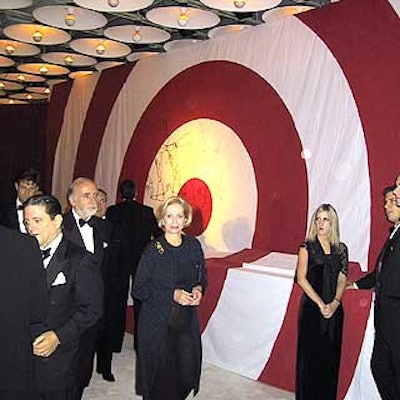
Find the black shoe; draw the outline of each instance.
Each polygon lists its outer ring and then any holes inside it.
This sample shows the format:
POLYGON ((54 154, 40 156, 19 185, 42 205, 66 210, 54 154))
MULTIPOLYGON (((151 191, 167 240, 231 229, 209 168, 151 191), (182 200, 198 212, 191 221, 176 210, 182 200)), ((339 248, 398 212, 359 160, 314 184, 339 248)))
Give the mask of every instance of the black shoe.
POLYGON ((113 374, 111 373, 104 373, 103 371, 102 375, 104 380, 107 381, 111 382, 115 382, 115 378, 113 374))

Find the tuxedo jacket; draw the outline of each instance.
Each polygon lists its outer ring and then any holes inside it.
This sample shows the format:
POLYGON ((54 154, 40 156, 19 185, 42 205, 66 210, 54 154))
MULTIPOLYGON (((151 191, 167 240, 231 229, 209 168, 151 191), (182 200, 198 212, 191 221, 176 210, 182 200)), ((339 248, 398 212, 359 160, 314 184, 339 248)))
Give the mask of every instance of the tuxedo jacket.
POLYGON ((58 390, 75 385, 77 372, 77 355, 79 344, 79 340, 83 333, 100 319, 102 313, 103 285, 101 276, 95 256, 64 237, 63 238, 46 269, 47 288, 50 304, 46 319, 41 331, 54 330, 61 343, 50 357, 35 357, 37 384, 41 391, 58 390))
MULTIPOLYGON (((79 347, 77 357, 77 361, 79 368, 77 380, 77 384, 79 388, 83 388, 89 385, 93 372, 93 360, 100 329, 104 322, 100 322, 84 332, 80 339, 79 347)), ((97 268, 101 275, 103 280, 104 292, 108 292, 108 283, 106 278, 107 272, 108 252, 108 248, 111 232, 111 224, 107 221, 94 216, 90 218, 93 229, 94 241, 94 256, 96 260, 97 268)), ((63 226, 63 231, 65 236, 81 248, 86 249, 77 224, 71 210, 64 215, 63 226)))
POLYGON ((34 359, 32 349, 31 325, 40 324, 46 319, 48 303, 44 272, 40 252, 36 239, 29 236, 0 226, 0 354, 0 400, 10 399, 15 400, 36 399, 34 392, 35 383, 34 378, 34 359))
POLYGON ((0 224, 8 228, 16 230, 20 230, 18 218, 17 213, 16 205, 15 201, 12 203, 4 203, 0 204, 0 224))
POLYGON ((128 201, 124 201, 108 208, 107 210, 106 217, 113 225, 113 240, 119 241, 120 245, 120 256, 119 262, 125 265, 129 273, 134 275, 141 256, 147 244, 154 238, 158 237, 163 233, 159 227, 153 212, 153 209, 133 200, 128 201))
MULTIPOLYGON (((93 225, 94 241, 94 254, 100 266, 103 266, 104 270, 103 260, 105 261, 106 251, 110 240, 111 232, 111 224, 107 221, 103 219, 93 216, 91 219, 91 224, 93 225)), ((83 240, 76 222, 71 210, 64 215, 63 224, 63 232, 66 237, 67 238, 79 246, 85 248, 83 240)))
POLYGON ((397 230, 394 236, 386 241, 379 255, 374 271, 357 281, 357 286, 361 289, 367 289, 375 287, 376 294, 375 321, 375 325, 378 330, 388 336, 388 341, 394 334, 400 338, 400 230, 397 230))

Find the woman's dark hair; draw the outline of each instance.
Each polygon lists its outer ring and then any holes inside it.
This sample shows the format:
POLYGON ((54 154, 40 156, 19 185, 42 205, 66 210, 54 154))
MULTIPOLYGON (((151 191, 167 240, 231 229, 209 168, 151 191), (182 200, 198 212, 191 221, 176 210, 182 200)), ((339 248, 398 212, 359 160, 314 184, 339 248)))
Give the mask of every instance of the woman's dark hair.
POLYGON ((35 205, 44 206, 45 212, 49 215, 52 220, 58 215, 62 215, 62 209, 58 199, 53 196, 47 195, 34 195, 28 199, 24 202, 23 207, 31 206, 35 205))

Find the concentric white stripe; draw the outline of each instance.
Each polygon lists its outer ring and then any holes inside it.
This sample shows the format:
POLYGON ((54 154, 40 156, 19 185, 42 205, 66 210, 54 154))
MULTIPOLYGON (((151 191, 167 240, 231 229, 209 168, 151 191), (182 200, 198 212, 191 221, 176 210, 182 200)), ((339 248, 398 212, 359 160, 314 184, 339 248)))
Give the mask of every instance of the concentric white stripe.
POLYGON ((73 179, 74 168, 81 135, 88 109, 95 89, 98 81, 99 74, 91 75, 75 79, 64 112, 63 123, 55 154, 53 170, 52 189, 52 194, 58 198, 65 208, 66 203, 66 193, 69 186, 73 179))
POLYGON ((252 379, 258 379, 264 368, 269 358, 284 319, 293 283, 292 278, 276 276, 257 271, 241 268, 228 269, 227 277, 216 310, 213 314, 202 336, 203 349, 205 361, 230 371, 235 372, 252 379))
POLYGON ((370 367, 370 362, 374 340, 374 302, 372 301, 362 346, 354 375, 351 383, 344 400, 359 400, 361 399, 376 400, 380 399, 379 393, 375 384, 370 367))

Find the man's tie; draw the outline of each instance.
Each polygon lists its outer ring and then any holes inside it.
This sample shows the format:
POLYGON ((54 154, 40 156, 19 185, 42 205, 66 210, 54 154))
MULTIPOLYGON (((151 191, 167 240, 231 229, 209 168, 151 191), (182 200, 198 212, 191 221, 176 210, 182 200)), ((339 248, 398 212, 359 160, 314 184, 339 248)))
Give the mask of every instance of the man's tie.
POLYGON ((48 248, 44 250, 41 250, 42 258, 42 260, 44 260, 48 258, 49 257, 50 257, 51 248, 48 248))
POLYGON ((80 218, 78 221, 80 227, 85 226, 83 225, 87 224, 92 227, 93 227, 93 221, 91 217, 90 219, 86 221, 80 218))

